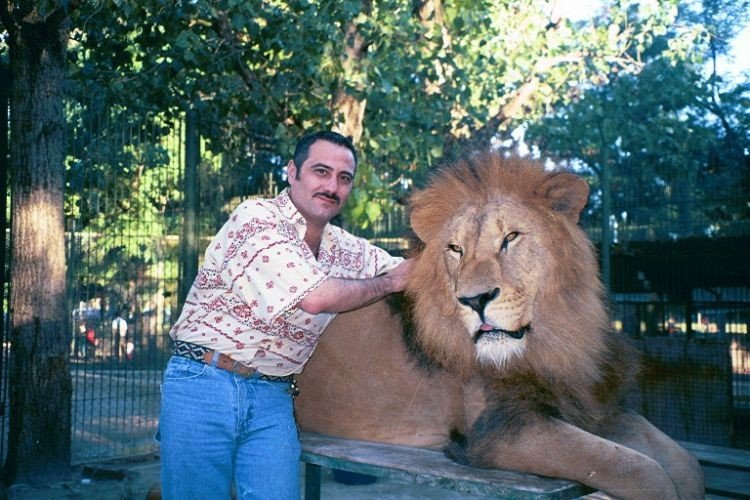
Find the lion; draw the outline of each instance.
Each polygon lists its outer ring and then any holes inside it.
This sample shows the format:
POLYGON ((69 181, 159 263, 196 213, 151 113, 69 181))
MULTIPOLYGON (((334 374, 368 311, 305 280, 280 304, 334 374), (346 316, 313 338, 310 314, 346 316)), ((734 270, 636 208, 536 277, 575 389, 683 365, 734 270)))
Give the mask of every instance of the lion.
POLYGON ((412 306, 401 311, 384 301, 338 316, 324 334, 315 353, 298 380, 301 391, 295 405, 301 430, 349 438, 445 450, 456 461, 474 466, 512 470, 577 481, 613 496, 628 499, 692 499, 704 497, 703 473, 696 458, 630 408, 639 359, 624 336, 611 331, 598 272, 595 249, 577 222, 590 194, 586 181, 571 172, 545 170, 540 163, 485 152, 440 168, 425 188, 410 196, 410 223, 419 243, 412 257, 416 260, 405 294, 412 306))

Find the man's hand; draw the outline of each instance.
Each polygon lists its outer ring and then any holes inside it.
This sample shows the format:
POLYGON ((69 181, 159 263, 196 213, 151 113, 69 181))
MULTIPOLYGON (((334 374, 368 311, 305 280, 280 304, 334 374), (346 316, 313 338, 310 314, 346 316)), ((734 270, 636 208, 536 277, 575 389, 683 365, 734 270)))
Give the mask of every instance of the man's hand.
POLYGON ((362 307, 378 300, 391 293, 402 291, 407 284, 410 272, 414 264, 413 260, 409 259, 404 261, 390 271, 382 275, 367 279, 328 278, 319 286, 299 302, 298 306, 303 310, 311 314, 344 312, 362 307))
POLYGON ((403 291, 408 281, 409 276, 414 265, 414 259, 406 259, 397 266, 388 272, 380 276, 387 279, 389 281, 388 288, 391 293, 403 291))

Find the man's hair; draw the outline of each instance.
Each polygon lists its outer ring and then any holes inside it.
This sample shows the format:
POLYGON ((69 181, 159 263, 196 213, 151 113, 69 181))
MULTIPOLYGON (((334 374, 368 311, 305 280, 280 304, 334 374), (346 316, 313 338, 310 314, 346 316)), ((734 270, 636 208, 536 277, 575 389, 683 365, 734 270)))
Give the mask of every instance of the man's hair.
POLYGON ((352 153, 356 168, 358 160, 356 151, 352 142, 349 138, 342 135, 336 132, 330 131, 317 131, 319 132, 310 133, 299 139, 296 145, 293 157, 293 160, 297 168, 295 177, 299 178, 301 167, 308 157, 310 148, 312 144, 318 141, 324 141, 345 147, 352 153))

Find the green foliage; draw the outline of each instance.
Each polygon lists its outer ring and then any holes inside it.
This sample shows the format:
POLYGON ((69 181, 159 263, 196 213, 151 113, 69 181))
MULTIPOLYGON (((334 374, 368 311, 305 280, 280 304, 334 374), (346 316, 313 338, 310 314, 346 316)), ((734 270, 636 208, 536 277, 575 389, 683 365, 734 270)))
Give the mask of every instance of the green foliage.
POLYGON ((617 221, 621 238, 665 238, 730 235, 739 227, 735 222, 748 219, 748 208, 742 186, 747 186, 750 138, 747 105, 750 87, 747 81, 727 85, 716 73, 706 76, 703 62, 716 56, 712 43, 701 35, 692 40, 689 53, 676 53, 670 49, 683 43, 673 43, 688 33, 719 33, 723 28, 704 24, 692 25, 689 19, 706 19, 685 10, 677 27, 666 31, 644 54, 644 68, 635 74, 610 73, 606 84, 586 89, 579 97, 529 127, 526 137, 544 153, 571 163, 582 162, 597 188, 590 211, 605 211, 599 218, 617 221), (611 187, 608 191, 601 182, 605 173, 611 173, 611 187))
MULTIPOLYGON (((673 0, 603 2, 600 10, 579 21, 561 17, 552 10, 553 2, 537 0, 455 0, 423 3, 437 9, 420 13, 411 0, 384 0, 379 2, 307 0, 197 0, 166 3, 160 0, 100 0, 82 4, 73 17, 69 94, 101 96, 102 102, 144 112, 148 122, 174 130, 188 109, 198 114, 205 155, 217 159, 206 164, 235 179, 233 183, 212 186, 223 191, 227 200, 210 205, 224 211, 226 201, 262 189, 270 178, 278 183, 294 142, 304 130, 336 127, 340 119, 337 99, 343 92, 365 106, 358 145, 361 155, 356 192, 345 215, 350 228, 367 228, 403 200, 412 186, 421 184, 432 167, 463 151, 513 142, 510 133, 520 125, 531 125, 530 138, 538 129, 539 144, 563 157, 583 159, 596 169, 595 158, 607 148, 610 159, 618 159, 627 148, 631 164, 637 158, 650 166, 640 174, 654 186, 673 178, 675 166, 695 163, 694 153, 715 128, 692 126, 708 103, 691 101, 691 89, 708 83, 687 76, 692 64, 701 60, 703 45, 734 33, 723 10, 729 4, 736 19, 747 2, 707 0, 701 5, 673 0), (357 58, 349 55, 359 41, 364 48, 357 58), (645 71, 646 64, 656 60, 661 64, 645 71), (532 123, 547 116, 540 129, 532 123), (258 145, 274 144, 259 153, 258 145), (724 20, 710 26, 706 19, 724 20), (654 129, 673 131, 655 135, 654 129), (564 130, 580 130, 575 136, 564 130)), ((143 218, 163 195, 146 193, 148 174, 174 161, 174 154, 164 158, 159 136, 139 143, 140 152, 124 145, 98 153, 107 160, 77 159, 71 164, 71 176, 79 169, 97 173, 98 180, 113 174, 141 179, 128 202, 143 218)), ((69 214, 78 216, 84 225, 102 223, 92 213, 90 195, 72 194, 66 205, 69 214)), ((741 92, 723 97, 739 104, 746 98, 741 92)), ((122 199, 118 193, 100 193, 104 199, 122 199)), ((105 186, 83 186, 93 193, 105 186)), ((747 121, 740 112, 736 128, 747 121)))
POLYGON ((520 120, 532 119, 580 85, 594 81, 614 63, 624 70, 638 68, 638 58, 626 53, 634 44, 647 45, 654 30, 663 29, 674 17, 674 2, 650 2, 638 9, 629 2, 615 2, 596 23, 551 18, 547 1, 506 1, 458 0, 445 3, 445 19, 419 19, 408 0, 379 1, 364 11, 361 1, 194 1, 167 5, 157 0, 129 1, 102 0, 76 17, 77 62, 71 79, 89 84, 94 80, 124 103, 179 112, 193 107, 201 116, 208 147, 215 152, 241 149, 258 132, 275 138, 283 156, 303 129, 331 127, 336 111, 332 105, 340 88, 366 103, 361 147, 364 157, 375 159, 398 153, 401 165, 417 164, 422 171, 442 160, 451 143, 470 145, 471 138, 490 123, 490 135, 505 135, 520 120), (342 57, 350 41, 345 36, 351 22, 366 44, 366 55, 354 65, 342 57), (506 117, 503 110, 524 90, 531 91, 521 97, 518 109, 506 117), (499 126, 489 122, 502 114, 499 126))
POLYGON ((71 270, 82 279, 84 301, 90 289, 109 290, 108 299, 116 304, 131 302, 127 297, 140 297, 145 300, 158 291, 154 287, 159 281, 146 279, 158 272, 160 280, 177 281, 177 269, 164 263, 174 261, 176 246, 168 237, 179 232, 179 218, 172 212, 174 201, 180 198, 179 177, 179 150, 175 149, 171 129, 157 117, 143 118, 117 107, 99 109, 97 101, 87 101, 88 106, 72 105, 68 108, 70 152, 66 161, 66 196, 64 209, 70 235, 68 262, 71 270))

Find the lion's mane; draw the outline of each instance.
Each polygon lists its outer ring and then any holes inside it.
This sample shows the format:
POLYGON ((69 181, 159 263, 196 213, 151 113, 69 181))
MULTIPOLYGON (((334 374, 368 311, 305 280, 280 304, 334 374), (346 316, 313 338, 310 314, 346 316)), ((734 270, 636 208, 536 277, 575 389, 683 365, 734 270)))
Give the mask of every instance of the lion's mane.
MULTIPOLYGON (((569 394, 563 399, 576 407, 569 409, 571 420, 599 419, 622 395, 622 378, 630 376, 623 372, 634 360, 620 344, 620 336, 610 332, 594 248, 577 221, 588 193, 586 184, 569 192, 559 192, 559 185, 548 181, 562 172, 546 170, 539 164, 521 159, 505 158, 495 154, 483 154, 440 168, 425 188, 413 195, 410 203, 412 224, 422 243, 415 256, 417 260, 407 292, 414 302, 415 340, 428 358, 445 369, 466 378, 481 372, 484 376, 508 382, 516 378, 528 381, 530 377, 553 393, 569 394), (479 365, 471 337, 456 333, 466 331, 456 312, 460 306, 455 296, 454 286, 444 268, 443 259, 446 244, 444 230, 448 222, 472 207, 484 207, 493 199, 510 197, 522 203, 541 216, 543 227, 535 228, 542 234, 547 256, 551 256, 544 282, 533 300, 533 325, 524 354, 504 370, 479 365)), ((565 402, 554 401, 565 412, 565 402)))

